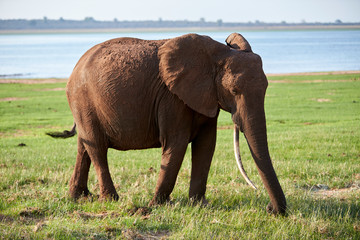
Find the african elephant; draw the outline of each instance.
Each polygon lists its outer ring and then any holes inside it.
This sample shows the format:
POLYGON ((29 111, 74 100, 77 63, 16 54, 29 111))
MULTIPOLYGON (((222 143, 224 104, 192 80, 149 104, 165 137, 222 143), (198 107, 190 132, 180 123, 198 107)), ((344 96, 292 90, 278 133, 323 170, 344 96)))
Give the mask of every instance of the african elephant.
MULTIPOLYGON (((231 113, 234 124, 234 144, 239 167, 244 172, 240 161, 238 140, 239 130, 244 133, 257 168, 271 201, 267 208, 269 212, 276 214, 284 214, 286 210, 286 201, 269 156, 264 105, 264 98, 268 83, 262 68, 261 58, 253 52, 247 40, 237 33, 233 33, 226 40, 227 46, 208 37, 195 34, 189 34, 171 39, 154 41, 131 38, 120 38, 107 41, 93 47, 84 54, 76 65, 67 83, 66 92, 75 123, 73 130, 51 135, 59 137, 73 136, 77 126, 78 138, 78 150, 75 167, 69 186, 70 195, 74 198, 89 194, 87 183, 90 164, 93 163, 99 182, 101 198, 119 199, 109 172, 107 156, 108 147, 120 150, 141 149, 162 147, 161 167, 154 196, 149 205, 159 204, 167 201, 174 187, 188 144, 192 146, 192 164, 189 197, 196 201, 205 201, 206 183, 216 143, 217 120, 220 108, 231 113)), ((252 184, 245 174, 248 183, 252 184)))

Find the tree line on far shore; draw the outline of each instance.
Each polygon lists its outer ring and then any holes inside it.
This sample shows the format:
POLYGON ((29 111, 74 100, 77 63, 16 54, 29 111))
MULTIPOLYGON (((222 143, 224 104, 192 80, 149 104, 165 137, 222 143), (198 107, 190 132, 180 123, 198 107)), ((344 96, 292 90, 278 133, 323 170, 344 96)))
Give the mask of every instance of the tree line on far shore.
POLYGON ((340 19, 333 22, 325 23, 313 22, 315 23, 308 23, 304 21, 300 23, 288 23, 284 21, 277 23, 268 23, 260 21, 242 23, 230 22, 224 22, 220 19, 216 21, 207 21, 203 18, 201 18, 197 21, 179 20, 164 20, 160 18, 158 20, 140 21, 120 21, 115 18, 113 21, 100 21, 96 20, 92 17, 87 17, 83 20, 66 20, 62 18, 55 20, 45 17, 42 19, 34 19, 30 20, 22 19, 0 20, 0 30, 40 30, 63 29, 113 29, 148 28, 194 28, 198 27, 209 28, 220 28, 243 27, 293 27, 302 26, 306 27, 317 26, 351 26, 360 25, 360 23, 343 23, 340 19))

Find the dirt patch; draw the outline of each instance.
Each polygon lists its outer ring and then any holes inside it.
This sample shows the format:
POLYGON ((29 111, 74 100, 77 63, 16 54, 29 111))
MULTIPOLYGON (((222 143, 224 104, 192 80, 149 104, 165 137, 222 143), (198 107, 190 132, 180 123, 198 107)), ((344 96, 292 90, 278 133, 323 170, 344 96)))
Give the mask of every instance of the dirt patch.
POLYGON ((0 214, 0 222, 4 222, 9 223, 13 222, 16 220, 12 217, 7 215, 0 214))
POLYGON ((266 76, 317 76, 330 75, 334 75, 351 74, 360 74, 360 71, 334 71, 332 72, 313 72, 295 73, 289 73, 271 74, 266 74, 266 76))
POLYGON ((20 137, 30 135, 31 133, 30 131, 20 130, 15 130, 15 132, 0 132, 0 136, 1 138, 10 137, 20 137))
POLYGON ((319 98, 321 99, 316 99, 317 102, 331 102, 331 100, 329 99, 319 98))
POLYGON ((107 217, 115 218, 120 216, 120 214, 119 213, 111 212, 93 213, 89 213, 81 211, 74 211, 73 214, 74 215, 79 217, 85 220, 92 219, 103 219, 107 217))
POLYGON ((126 239, 166 239, 170 234, 170 232, 166 231, 167 230, 163 231, 153 232, 141 233, 131 229, 127 229, 122 231, 122 236, 126 239))
POLYGON ((341 200, 345 200, 353 196, 359 196, 360 192, 360 189, 358 188, 345 188, 341 189, 337 189, 325 190, 321 190, 317 192, 314 192, 314 195, 323 198, 336 198, 341 200))
POLYGON ((338 79, 340 80, 267 80, 271 83, 314 83, 333 82, 333 83, 336 82, 352 82, 355 80, 344 80, 338 79))
POLYGON ((315 186, 311 189, 310 190, 314 196, 326 199, 327 198, 336 198, 341 200, 345 200, 351 197, 356 196, 358 199, 360 195, 360 182, 355 182, 347 187, 338 189, 331 189, 328 187, 324 185, 319 186, 315 186))
POLYGON ((41 230, 45 227, 46 227, 48 223, 47 222, 47 221, 41 221, 39 222, 35 225, 33 230, 35 233, 41 230))
POLYGON ((28 100, 28 98, 22 98, 11 97, 7 98, 2 98, 1 97, 0 102, 6 102, 17 101, 24 100, 28 100))
MULTIPOLYGON (((332 72, 315 72, 295 73, 274 74, 267 74, 268 77, 273 77, 271 76, 277 77, 277 76, 281 77, 292 76, 325 76, 351 74, 360 74, 360 71, 336 71, 332 72)), ((333 82, 348 82, 359 81, 360 77, 356 77, 353 79, 326 79, 302 80, 293 80, 289 79, 277 80, 269 80, 270 83, 312 83, 333 82)))
POLYGON ((43 211, 38 208, 34 208, 31 207, 27 208, 21 211, 19 214, 21 217, 40 217, 44 215, 43 211))
POLYGON ((135 207, 133 208, 128 211, 131 216, 135 215, 142 216, 146 216, 150 214, 152 210, 152 209, 148 207, 135 207))
POLYGON ((0 84, 5 84, 5 83, 9 84, 10 83, 27 84, 37 84, 54 83, 59 83, 66 82, 67 80, 67 79, 49 78, 47 79, 0 79, 0 84))
POLYGON ((65 88, 47 88, 43 89, 38 89, 34 91, 65 91, 65 88))

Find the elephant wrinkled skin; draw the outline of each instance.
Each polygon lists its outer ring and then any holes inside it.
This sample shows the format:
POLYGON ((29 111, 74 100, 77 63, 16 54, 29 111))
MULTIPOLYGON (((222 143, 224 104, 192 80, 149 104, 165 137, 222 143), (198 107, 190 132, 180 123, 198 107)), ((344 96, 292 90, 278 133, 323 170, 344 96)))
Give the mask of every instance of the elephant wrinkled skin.
POLYGON ((227 38, 227 46, 205 36, 190 34, 171 39, 154 41, 129 38, 118 38, 96 45, 84 54, 75 67, 69 79, 66 90, 68 100, 75 122, 73 130, 56 135, 65 137, 74 135, 76 125, 78 133, 78 150, 75 168, 70 181, 70 195, 74 198, 90 193, 87 186, 89 167, 93 163, 99 182, 101 198, 119 199, 110 175, 107 157, 108 147, 120 150, 141 149, 162 147, 161 167, 154 196, 149 205, 162 203, 168 200, 174 186, 188 143, 192 146, 192 165, 189 197, 196 201, 205 201, 206 182, 216 143, 217 118, 220 109, 231 112, 236 131, 243 131, 263 182, 271 201, 267 209, 274 214, 284 214, 286 210, 286 200, 272 165, 268 150, 264 104, 264 99, 268 82, 262 68, 261 58, 253 53, 249 43, 240 34, 234 33, 227 38))

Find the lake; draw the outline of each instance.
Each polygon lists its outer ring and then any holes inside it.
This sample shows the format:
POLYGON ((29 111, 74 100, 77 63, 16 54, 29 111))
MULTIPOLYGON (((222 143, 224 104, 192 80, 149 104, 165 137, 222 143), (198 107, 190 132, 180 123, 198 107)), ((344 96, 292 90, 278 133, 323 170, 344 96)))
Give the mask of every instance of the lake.
MULTIPOLYGON (((262 56, 265 73, 284 73, 334 71, 360 70, 360 30, 299 30, 293 31, 285 30, 283 31, 244 31, 240 32, 249 42, 254 52, 262 56)), ((68 78, 76 63, 86 50, 96 44, 112 38, 123 37, 133 37, 145 39, 161 39, 179 36, 189 32, 147 32, 141 33, 57 33, 35 34, 0 34, 0 78, 14 77, 19 78, 68 78)), ((227 31, 219 31, 217 32, 197 32, 203 35, 207 35, 222 43, 231 32, 227 31)))

